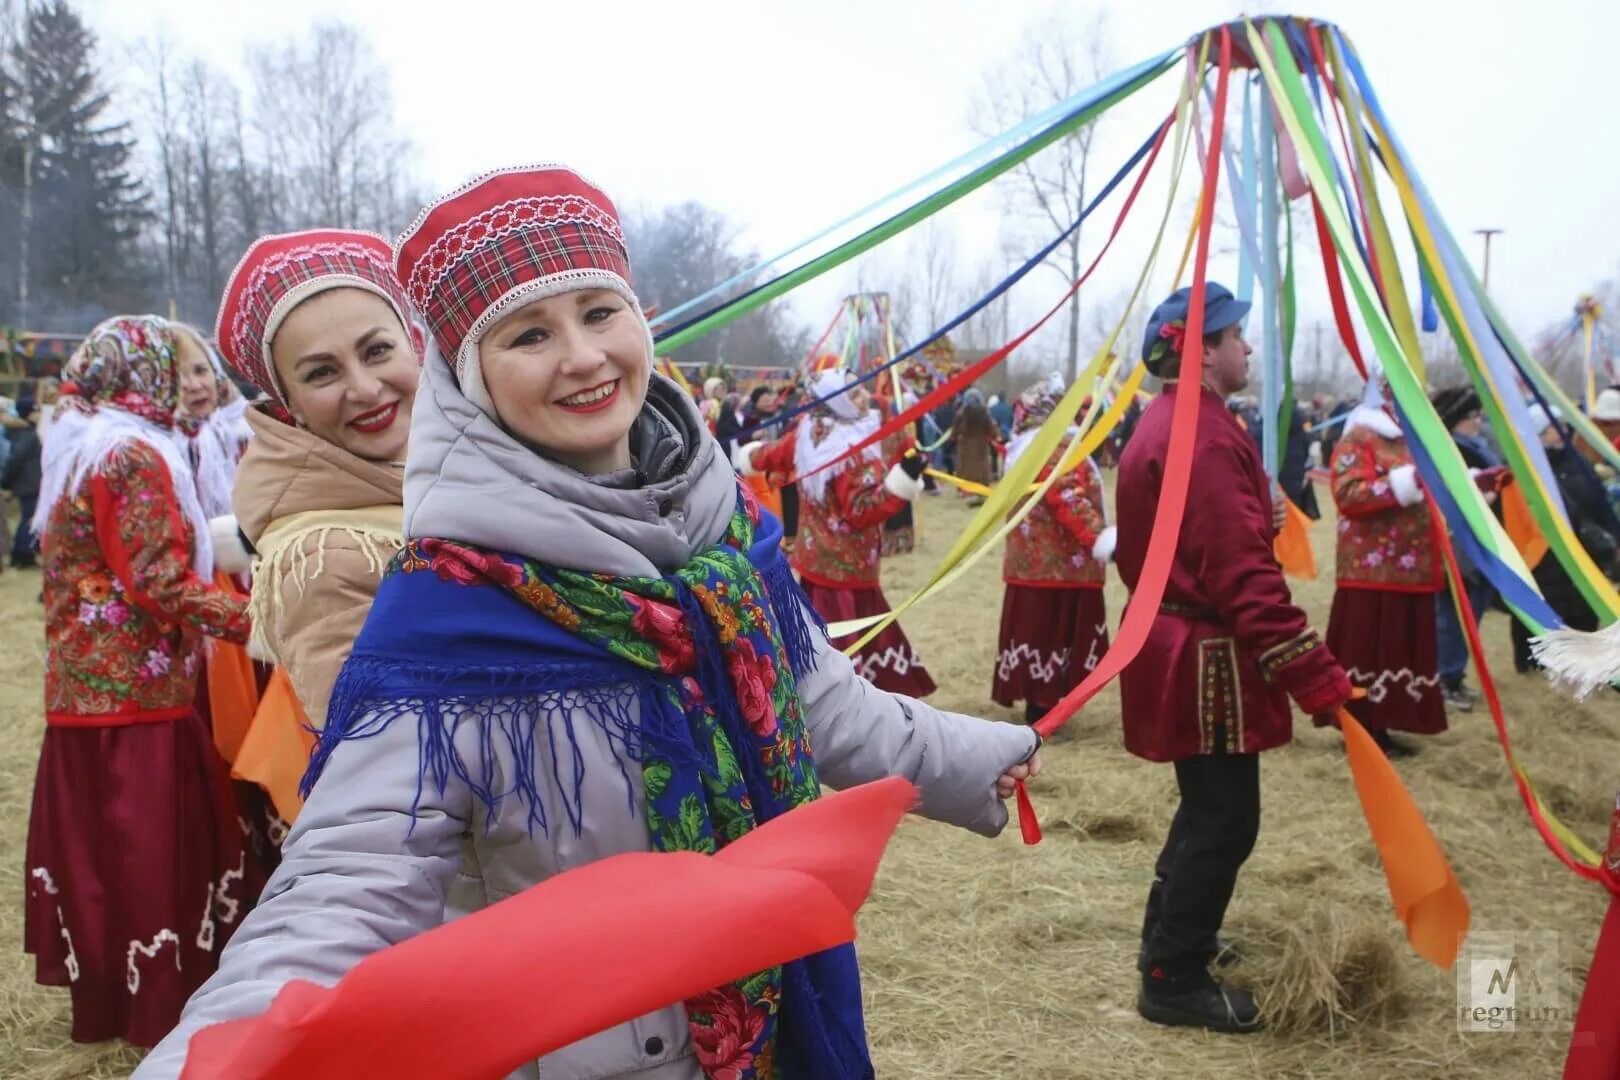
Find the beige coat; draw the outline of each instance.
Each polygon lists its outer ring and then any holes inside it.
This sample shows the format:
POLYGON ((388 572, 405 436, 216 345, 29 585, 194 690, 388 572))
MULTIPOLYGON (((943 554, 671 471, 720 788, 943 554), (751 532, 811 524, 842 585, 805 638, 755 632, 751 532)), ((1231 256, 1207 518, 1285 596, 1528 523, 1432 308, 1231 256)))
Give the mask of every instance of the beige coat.
POLYGON ((403 468, 367 461, 304 431, 250 409, 245 416, 255 434, 238 468, 233 504, 240 529, 257 551, 251 605, 254 652, 283 666, 310 723, 322 727, 333 686, 369 611, 385 567, 404 542, 401 536, 403 468))

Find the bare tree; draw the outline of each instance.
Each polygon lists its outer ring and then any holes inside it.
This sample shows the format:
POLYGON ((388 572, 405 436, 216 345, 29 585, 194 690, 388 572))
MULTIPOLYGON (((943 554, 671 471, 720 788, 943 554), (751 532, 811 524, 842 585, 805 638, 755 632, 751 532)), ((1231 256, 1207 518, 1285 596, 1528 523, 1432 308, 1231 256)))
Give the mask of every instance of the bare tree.
POLYGON ((252 126, 258 138, 265 171, 259 193, 269 229, 334 225, 392 231, 422 199, 405 165, 411 146, 393 128, 391 91, 385 67, 366 38, 353 27, 339 22, 316 25, 308 40, 250 51, 249 68, 253 90, 252 126))
POLYGON ((916 268, 918 288, 916 302, 920 303, 925 320, 930 329, 940 326, 952 313, 949 309, 957 298, 956 279, 956 238, 953 230, 936 215, 926 221, 911 242, 907 262, 916 268))
MULTIPOLYGON (((1014 55, 987 74, 969 120, 974 130, 987 138, 1005 132, 1029 117, 1073 95, 1102 78, 1110 67, 1105 15, 1100 9, 1085 27, 1077 30, 1071 21, 1054 14, 1029 29, 1014 55)), ((1038 225, 1049 236, 1067 228, 1079 218, 1087 196, 1095 123, 1084 125, 1016 167, 1002 183, 1009 210, 1038 225)), ((1081 274, 1082 228, 1076 228, 1046 263, 1071 283, 1081 274)), ((1067 369, 1071 379, 1079 372, 1081 296, 1078 289, 1070 299, 1068 316, 1067 369)))

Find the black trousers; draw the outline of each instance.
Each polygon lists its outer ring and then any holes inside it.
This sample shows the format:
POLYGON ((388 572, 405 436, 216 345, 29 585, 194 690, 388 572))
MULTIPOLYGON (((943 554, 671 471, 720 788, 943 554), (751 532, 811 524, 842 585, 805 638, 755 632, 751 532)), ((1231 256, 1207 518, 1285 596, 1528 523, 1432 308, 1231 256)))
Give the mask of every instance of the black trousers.
POLYGON ((1253 850, 1260 824, 1259 758, 1257 754, 1212 754, 1187 758, 1174 763, 1181 799, 1155 870, 1155 879, 1149 894, 1143 928, 1144 971, 1160 966, 1171 977, 1200 970, 1214 956, 1217 934, 1223 922, 1240 868, 1253 850))
POLYGON ((800 505, 800 495, 796 484, 789 484, 780 489, 783 512, 782 521, 784 537, 793 538, 797 536, 800 505))
POLYGON ((23 497, 20 500, 20 518, 12 537, 11 554, 13 565, 20 566, 33 565, 37 558, 38 543, 31 527, 31 521, 35 512, 37 498, 23 497))

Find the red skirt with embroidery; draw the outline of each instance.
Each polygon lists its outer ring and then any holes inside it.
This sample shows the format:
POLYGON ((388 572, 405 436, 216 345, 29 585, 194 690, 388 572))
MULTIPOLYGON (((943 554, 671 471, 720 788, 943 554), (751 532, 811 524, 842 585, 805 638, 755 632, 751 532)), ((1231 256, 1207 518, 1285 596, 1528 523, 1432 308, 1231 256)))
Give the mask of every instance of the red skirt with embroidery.
POLYGON ((1367 728, 1435 735, 1447 729, 1443 691, 1439 681, 1436 624, 1436 594, 1341 587, 1335 593, 1325 640, 1327 647, 1345 669, 1352 684, 1365 690, 1368 697, 1349 703, 1350 712, 1367 728))
POLYGON ((1098 664, 1109 643, 1104 590, 1086 587, 1046 588, 1009 584, 1005 588, 992 697, 998 704, 1010 707, 1018 701, 1049 710, 1098 664))
MULTIPOLYGON (((859 673, 882 690, 918 698, 931 694, 937 688, 920 657, 897 622, 893 622, 851 659, 859 673)), ((879 587, 834 589, 805 579, 803 588, 813 607, 825 622, 831 623, 887 613, 891 609, 879 587)), ((841 651, 859 639, 860 634, 831 639, 833 646, 841 651)))
POLYGON ((119 1038, 150 1048, 173 1028, 187 999, 215 970, 217 957, 249 906, 241 896, 244 853, 229 780, 204 721, 194 713, 175 720, 105 727, 47 726, 42 745, 26 845, 24 949, 35 957, 38 983, 70 988, 73 1039, 85 1043, 119 1038))
MULTIPOLYGON (((269 878, 280 863, 280 847, 290 829, 290 823, 279 815, 269 795, 257 784, 232 777, 230 781, 238 823, 246 856, 244 874, 239 894, 249 909, 255 905, 269 878)), ((196 707, 199 716, 210 731, 215 730, 208 684, 208 668, 206 664, 199 667, 196 707)), ((261 696, 269 679, 271 666, 255 662, 255 677, 261 696)), ((225 762, 227 770, 235 763, 225 762)), ((217 751, 219 745, 216 732, 215 745, 217 751)))

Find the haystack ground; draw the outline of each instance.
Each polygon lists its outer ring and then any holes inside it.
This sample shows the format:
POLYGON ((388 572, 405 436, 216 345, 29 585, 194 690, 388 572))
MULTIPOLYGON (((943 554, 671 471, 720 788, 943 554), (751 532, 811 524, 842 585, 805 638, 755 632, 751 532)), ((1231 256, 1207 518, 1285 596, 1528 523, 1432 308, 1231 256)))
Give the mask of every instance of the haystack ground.
MULTIPOLYGON (((1239 883, 1226 930, 1246 955, 1229 977, 1257 989, 1271 1022, 1267 1032, 1238 1038, 1156 1028, 1135 1016, 1135 955, 1146 888, 1176 801, 1172 770, 1133 759, 1122 750, 1117 692, 1110 687, 1048 745, 1045 772, 1032 790, 1047 836, 1037 848, 1023 846, 1014 828, 993 842, 918 819, 903 824, 859 923, 870 1029, 881 1078, 963 1078, 1262 1077, 1455 1078, 1557 1075, 1568 1030, 1459 1032, 1457 976, 1424 964, 1404 943, 1335 733, 1297 721, 1295 743, 1263 758, 1264 814, 1261 840, 1239 883)), ((1464 716, 1398 768, 1445 848, 1473 907, 1474 929, 1516 933, 1556 953, 1575 1005, 1607 897, 1560 865, 1542 845, 1520 802, 1484 707, 1464 716)), ((0 867, 0 1077, 51 1080, 127 1076, 140 1054, 123 1045, 77 1046, 68 1040, 68 995, 34 985, 31 964, 21 951, 24 842, 39 739, 43 654, 38 573, 0 574, 0 867)), ((1536 678, 1512 673, 1506 616, 1492 614, 1482 633, 1501 687, 1516 751, 1548 806, 1590 843, 1601 846, 1620 776, 1620 709, 1612 697, 1577 705, 1536 678)), ((941 687, 933 701, 942 708, 1013 720, 988 700, 1001 595, 997 552, 950 591, 917 608, 904 622, 941 687)), ((972 514, 962 501, 948 495, 923 501, 919 551, 885 565, 885 588, 896 603, 926 577, 972 514)), ((1323 628, 1331 600, 1332 521, 1313 529, 1321 576, 1295 585, 1296 597, 1323 628)), ((1125 594, 1116 579, 1109 586, 1109 610, 1116 623, 1125 594)))

